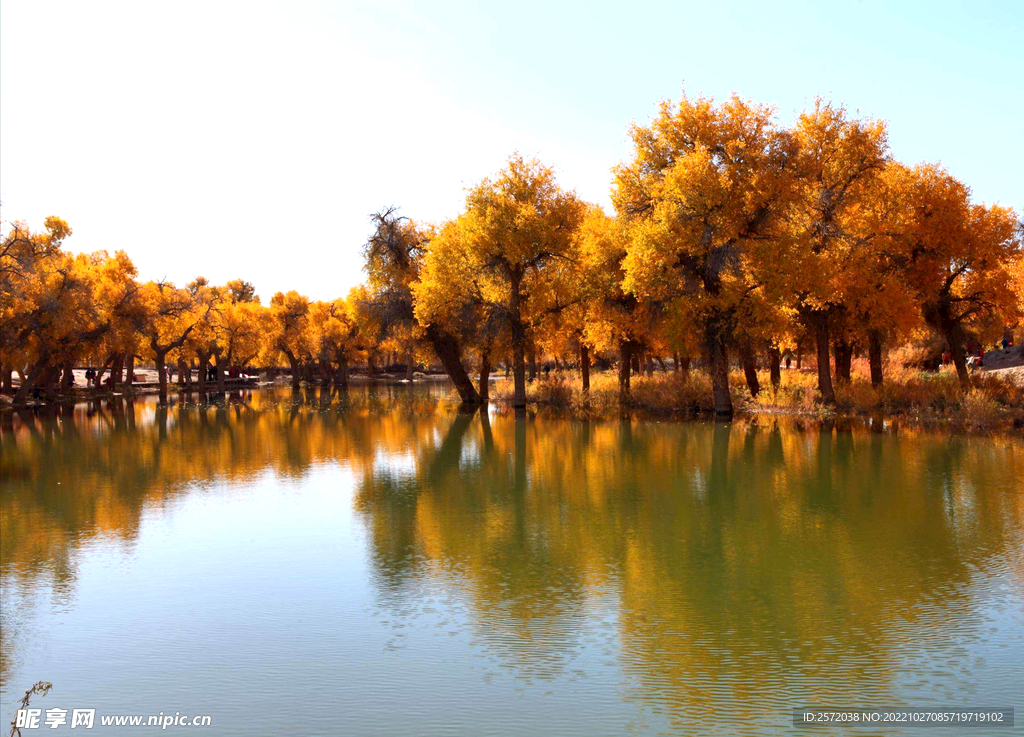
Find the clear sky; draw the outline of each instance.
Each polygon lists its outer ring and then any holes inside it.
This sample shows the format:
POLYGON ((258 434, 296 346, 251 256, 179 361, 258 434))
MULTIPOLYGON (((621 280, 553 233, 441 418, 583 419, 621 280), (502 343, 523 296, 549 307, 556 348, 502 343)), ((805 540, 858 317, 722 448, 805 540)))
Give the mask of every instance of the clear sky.
POLYGON ((339 297, 362 278, 359 253, 372 211, 394 203, 412 218, 437 222, 458 213, 467 186, 500 167, 514 148, 555 165, 562 184, 597 202, 607 203, 611 166, 628 155, 627 124, 648 121, 658 100, 687 91, 721 97, 732 92, 776 105, 785 123, 820 94, 889 121, 891 148, 904 162, 940 161, 972 187, 977 200, 1024 206, 1024 2, 847 2, 512 2, 196 2, 3 0, 0 10, 0 193, 4 220, 27 219, 36 228, 48 213, 63 216, 76 232, 67 245, 75 250, 127 249, 144 278, 169 278, 182 283, 201 273, 217 283, 240 276, 254 282, 265 302, 277 290, 295 288, 315 298, 339 297))

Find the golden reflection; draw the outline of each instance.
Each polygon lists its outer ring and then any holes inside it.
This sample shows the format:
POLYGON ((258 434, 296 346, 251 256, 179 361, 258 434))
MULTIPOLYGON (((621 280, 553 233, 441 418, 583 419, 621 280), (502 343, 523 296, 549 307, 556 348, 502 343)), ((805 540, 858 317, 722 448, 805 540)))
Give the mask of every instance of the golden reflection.
MULTIPOLYGON (((0 425, 0 565, 5 587, 48 585, 73 592, 77 550, 98 536, 133 543, 143 510, 212 478, 242 483, 265 471, 296 477, 320 462, 345 464, 356 476, 355 506, 367 531, 372 574, 383 606, 401 607, 425 578, 439 578, 468 600, 476 642, 527 679, 545 678, 580 666, 573 658, 586 647, 597 647, 621 665, 630 695, 677 719, 711 709, 727 694, 742 718, 787 706, 802 687, 806 702, 828 698, 830 683, 850 700, 884 691, 899 664, 899 640, 908 629, 938 628, 949 613, 967 605, 976 578, 1000 571, 1022 584, 1024 500, 1014 481, 1024 476, 1024 443, 1018 438, 951 437, 904 430, 880 433, 842 424, 758 419, 727 424, 630 420, 579 423, 553 417, 466 413, 426 392, 380 387, 353 391, 255 392, 210 405, 105 400, 48 415, 4 415, 0 425), (610 629, 594 634, 597 609, 610 629)), ((7 626, 2 640, 5 663, 13 648, 7 626)))

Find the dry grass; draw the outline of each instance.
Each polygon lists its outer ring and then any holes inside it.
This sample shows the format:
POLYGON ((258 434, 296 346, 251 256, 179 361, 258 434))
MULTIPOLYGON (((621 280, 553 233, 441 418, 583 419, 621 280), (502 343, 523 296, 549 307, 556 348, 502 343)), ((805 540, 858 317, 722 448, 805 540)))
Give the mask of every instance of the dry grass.
MULTIPOLYGON (((837 405, 836 412, 843 414, 877 414, 906 417, 925 422, 949 422, 961 428, 989 428, 1003 423, 1024 422, 1024 388, 1012 381, 985 374, 972 375, 972 389, 964 393, 952 368, 929 372, 897 366, 889 366, 885 381, 880 389, 873 388, 864 374, 856 371, 851 382, 836 384, 837 405)), ((770 386, 753 401, 755 406, 765 409, 821 413, 824 409, 817 392, 815 373, 784 373, 782 384, 777 392, 773 392, 770 386)))
MULTIPOLYGON (((584 415, 603 415, 624 409, 620 404, 617 372, 592 372, 590 392, 583 393, 579 374, 572 372, 556 372, 527 384, 528 403, 568 409, 584 415)), ((625 409, 642 409, 654 413, 682 413, 691 414, 713 410, 710 379, 702 372, 692 372, 686 381, 676 374, 657 373, 650 377, 645 375, 631 377, 631 400, 625 409)), ((496 402, 510 404, 512 399, 513 386, 511 381, 497 383, 492 393, 496 402)))
MULTIPOLYGON (((986 429, 1024 425, 1024 387, 1007 377, 979 373, 973 375, 971 391, 963 392, 952 368, 929 373, 891 359, 886 368, 886 381, 879 390, 872 387, 867 376, 867 366, 856 364, 852 382, 836 384, 837 406, 833 409, 823 405, 818 394, 816 373, 812 371, 783 370, 781 385, 776 389, 771 386, 767 372, 759 372, 762 390, 756 398, 750 396, 741 370, 730 373, 730 388, 735 407, 739 412, 758 413, 865 415, 899 417, 924 423, 944 423, 959 429, 986 429)), ((604 416, 627 410, 638 410, 646 413, 691 415, 714 411, 710 379, 703 371, 695 370, 685 379, 678 374, 659 372, 651 376, 634 376, 631 381, 631 400, 623 407, 619 401, 617 374, 613 371, 592 373, 590 393, 582 392, 579 375, 574 372, 556 372, 527 384, 528 403, 562 409, 579 416, 604 416)), ((497 383, 492 393, 496 402, 510 405, 512 398, 511 381, 497 383)))

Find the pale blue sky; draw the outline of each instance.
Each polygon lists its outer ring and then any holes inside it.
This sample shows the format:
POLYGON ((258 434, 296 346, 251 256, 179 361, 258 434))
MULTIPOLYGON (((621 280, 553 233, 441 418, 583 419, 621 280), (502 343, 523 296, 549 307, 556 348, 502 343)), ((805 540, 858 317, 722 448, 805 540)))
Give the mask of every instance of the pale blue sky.
POLYGON ((722 97, 732 92, 776 105, 785 123, 820 94, 889 122, 892 149, 904 162, 940 161, 972 187, 978 200, 1023 207, 1024 191, 1024 2, 803 2, 603 3, 81 2, 6 0, 0 6, 0 192, 4 220, 60 214, 76 229, 69 246, 77 250, 125 248, 146 278, 169 277, 182 283, 200 273, 218 282, 238 276, 254 281, 265 301, 278 289, 296 288, 320 299, 338 296, 361 279, 359 253, 371 211, 394 202, 416 219, 439 221, 458 213, 466 187, 499 167, 514 148, 557 166, 562 183, 591 200, 607 203, 611 167, 628 154, 627 124, 648 120, 660 98, 677 98, 681 90, 722 97))

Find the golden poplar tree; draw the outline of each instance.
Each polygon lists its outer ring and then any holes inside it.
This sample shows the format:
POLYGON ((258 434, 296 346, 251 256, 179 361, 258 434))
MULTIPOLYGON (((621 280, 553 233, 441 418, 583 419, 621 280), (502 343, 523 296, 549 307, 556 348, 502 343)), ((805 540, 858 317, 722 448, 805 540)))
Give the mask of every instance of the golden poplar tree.
POLYGON ((500 311, 508 326, 512 353, 514 385, 514 407, 525 407, 525 355, 533 319, 550 305, 554 292, 552 277, 556 276, 555 262, 570 257, 577 228, 583 217, 585 206, 573 192, 564 190, 558 186, 553 168, 515 154, 498 174, 479 183, 468 193, 463 223, 462 244, 467 265, 474 273, 483 299, 500 311))
POLYGON ((633 126, 634 158, 616 169, 613 200, 619 213, 629 223, 631 239, 626 262, 625 290, 642 298, 686 299, 707 355, 712 380, 716 413, 727 415, 734 411, 728 385, 728 345, 733 336, 737 308, 752 285, 756 265, 777 234, 790 192, 794 149, 791 135, 774 124, 774 108, 733 97, 718 105, 712 99, 683 97, 677 105, 664 102, 651 126, 633 126))

